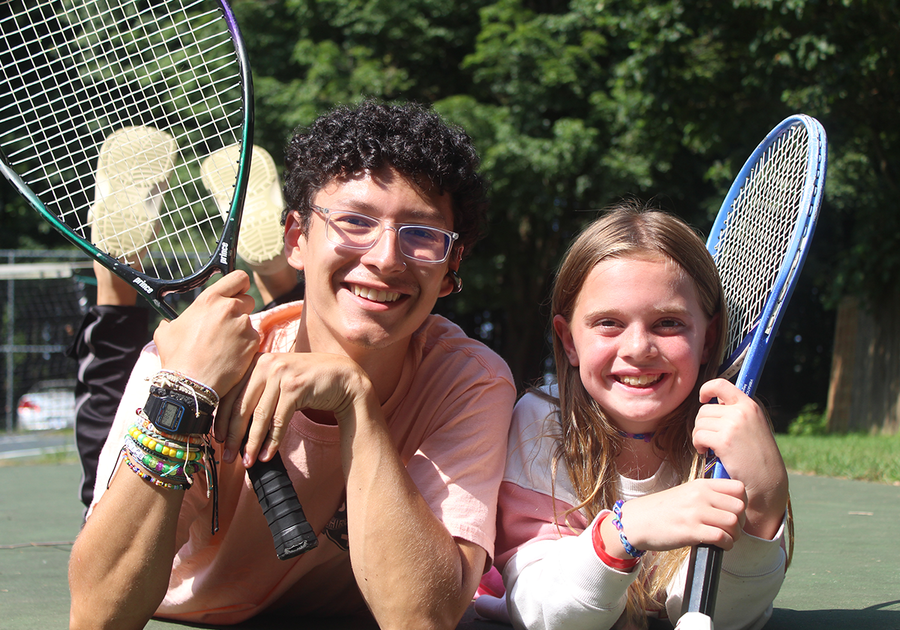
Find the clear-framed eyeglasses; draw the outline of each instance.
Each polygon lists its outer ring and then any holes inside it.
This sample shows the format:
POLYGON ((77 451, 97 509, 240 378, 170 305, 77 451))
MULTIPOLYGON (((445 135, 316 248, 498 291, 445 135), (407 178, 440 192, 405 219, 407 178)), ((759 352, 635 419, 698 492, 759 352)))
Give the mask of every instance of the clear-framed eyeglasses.
POLYGON ((406 257, 412 260, 429 263, 442 263, 447 260, 452 244, 460 236, 456 233, 432 226, 418 225, 387 225, 380 219, 356 212, 330 209, 312 205, 312 210, 321 215, 326 221, 326 229, 325 234, 328 241, 336 245, 361 250, 371 249, 378 241, 386 229, 394 230, 397 234, 400 252, 406 257))

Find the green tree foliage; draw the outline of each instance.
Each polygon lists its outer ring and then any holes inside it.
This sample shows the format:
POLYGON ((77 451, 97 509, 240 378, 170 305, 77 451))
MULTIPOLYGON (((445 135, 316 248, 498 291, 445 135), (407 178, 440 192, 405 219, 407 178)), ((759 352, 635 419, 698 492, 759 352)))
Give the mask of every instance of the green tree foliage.
POLYGON ((249 47, 257 100, 256 140, 277 157, 291 131, 335 104, 371 97, 431 103, 449 120, 465 127, 478 145, 492 186, 493 205, 487 235, 463 266, 464 293, 442 300, 438 306, 494 346, 509 362, 522 386, 541 374, 548 353, 546 301, 555 266, 571 238, 607 204, 625 196, 652 197, 705 233, 735 173, 768 130, 790 113, 803 112, 820 118, 829 135, 830 163, 825 206, 812 254, 766 371, 786 389, 771 395, 785 405, 813 402, 824 403, 833 319, 826 311, 849 291, 871 298, 896 284, 900 270, 900 217, 890 200, 897 199, 900 9, 894 0, 468 0, 451 3, 435 0, 234 0, 233 4, 249 47))

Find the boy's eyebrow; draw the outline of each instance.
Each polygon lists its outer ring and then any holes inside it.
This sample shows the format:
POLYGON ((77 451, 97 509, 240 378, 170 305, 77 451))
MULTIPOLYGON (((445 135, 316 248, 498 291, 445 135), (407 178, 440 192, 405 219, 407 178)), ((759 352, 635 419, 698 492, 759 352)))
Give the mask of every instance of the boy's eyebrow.
MULTIPOLYGON (((348 198, 340 200, 330 205, 330 209, 358 212, 364 214, 368 214, 377 218, 378 206, 371 203, 363 199, 348 198)), ((436 209, 429 207, 412 207, 404 210, 404 213, 409 215, 410 220, 422 222, 432 220, 438 220, 443 223, 444 216, 436 209)))

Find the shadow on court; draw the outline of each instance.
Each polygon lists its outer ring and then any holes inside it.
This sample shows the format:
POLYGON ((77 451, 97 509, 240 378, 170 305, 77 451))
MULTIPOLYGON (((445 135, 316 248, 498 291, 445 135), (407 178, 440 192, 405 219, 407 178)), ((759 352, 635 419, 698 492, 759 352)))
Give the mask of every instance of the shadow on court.
POLYGON ((830 628, 872 630, 895 630, 900 629, 900 600, 893 601, 859 610, 818 610, 812 611, 806 610, 776 609, 775 615, 766 627, 766 630, 797 630, 830 628))
MULTIPOLYGON (((793 561, 776 602, 774 615, 767 630, 900 630, 900 487, 861 482, 791 475, 791 489, 796 525, 796 542, 793 561)), ((76 463, 0 466, 0 625, 5 630, 39 630, 67 627, 69 600, 66 572, 70 549, 81 525, 82 507, 76 496, 81 468, 76 463)), ((355 619, 331 619, 302 621, 303 630, 368 630, 376 625, 355 619)), ((457 630, 502 630, 503 626, 476 619, 470 609, 457 630)), ((278 630, 299 625, 260 619, 230 628, 253 630, 278 630)), ((146 627, 152 630, 210 627, 152 620, 146 627)))

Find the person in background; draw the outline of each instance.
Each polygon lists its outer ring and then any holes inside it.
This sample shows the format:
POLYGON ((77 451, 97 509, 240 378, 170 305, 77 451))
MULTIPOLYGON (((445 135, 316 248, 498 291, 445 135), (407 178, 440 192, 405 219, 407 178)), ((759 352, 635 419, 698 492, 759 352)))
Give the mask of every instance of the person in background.
MULTIPOLYGON (((96 303, 88 309, 66 355, 77 360, 75 440, 82 471, 79 496, 86 508, 91 505, 96 477, 97 460, 108 433, 128 379, 142 348, 150 341, 149 318, 150 312, 145 304, 138 304, 137 291, 128 283, 99 263, 94 261, 93 268, 97 285, 96 303)), ((284 206, 280 185, 271 156, 261 147, 255 146, 250 175, 252 186, 246 198, 237 253, 239 257, 250 270, 264 310, 303 298, 303 287, 296 270, 289 266, 284 254, 281 216, 284 206)), ((115 251, 124 260, 141 258, 131 252, 115 251)), ((117 240, 104 239, 108 249, 117 247, 117 240)), ((141 249, 142 244, 129 243, 136 249, 141 249)), ((103 238, 93 233, 94 241, 103 238)), ((141 232, 134 230, 129 233, 134 236, 141 232)))

